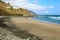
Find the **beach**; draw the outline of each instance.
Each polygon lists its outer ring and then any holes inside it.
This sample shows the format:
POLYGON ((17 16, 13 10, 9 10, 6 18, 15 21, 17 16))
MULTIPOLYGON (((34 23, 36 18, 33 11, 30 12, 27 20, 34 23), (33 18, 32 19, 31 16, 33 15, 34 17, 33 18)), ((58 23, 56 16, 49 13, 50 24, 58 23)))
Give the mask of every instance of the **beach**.
MULTIPOLYGON (((33 34, 40 37, 42 40, 60 40, 60 25, 57 24, 53 24, 53 23, 41 22, 41 21, 32 20, 33 19, 25 18, 25 17, 10 17, 10 18, 7 18, 8 19, 8 21, 5 21, 3 23, 11 26, 17 28, 17 29, 25 30, 28 31, 30 34, 33 34)), ((14 32, 13 31, 11 27, 11 30, 10 31, 14 32)), ((6 20, 6 19, 5 19, 6 20)), ((9 28, 9 27, 8 27, 9 28)), ((8 30, 9 30, 9 29, 8 30)), ((14 31, 15 31, 15 30, 14 31)))

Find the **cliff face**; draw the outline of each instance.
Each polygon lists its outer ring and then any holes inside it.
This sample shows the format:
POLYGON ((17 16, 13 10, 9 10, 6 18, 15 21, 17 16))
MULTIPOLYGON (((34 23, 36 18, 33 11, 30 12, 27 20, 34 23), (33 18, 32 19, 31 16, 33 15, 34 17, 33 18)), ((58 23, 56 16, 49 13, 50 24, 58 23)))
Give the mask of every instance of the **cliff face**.
POLYGON ((7 15, 7 16, 11 15, 24 16, 33 16, 33 14, 29 11, 26 9, 21 8, 17 9, 14 9, 11 5, 10 6, 8 2, 8 4, 1 1, 0 2, 0 16, 2 16, 3 14, 3 16, 7 15))

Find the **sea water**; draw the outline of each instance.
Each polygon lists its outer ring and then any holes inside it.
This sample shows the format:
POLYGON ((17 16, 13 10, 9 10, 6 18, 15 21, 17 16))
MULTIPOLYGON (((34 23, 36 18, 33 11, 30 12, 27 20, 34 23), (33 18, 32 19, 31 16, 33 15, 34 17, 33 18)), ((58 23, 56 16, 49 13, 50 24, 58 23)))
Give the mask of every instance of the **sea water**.
POLYGON ((32 18, 34 19, 32 20, 36 20, 43 21, 53 23, 60 24, 60 15, 40 15, 32 18))

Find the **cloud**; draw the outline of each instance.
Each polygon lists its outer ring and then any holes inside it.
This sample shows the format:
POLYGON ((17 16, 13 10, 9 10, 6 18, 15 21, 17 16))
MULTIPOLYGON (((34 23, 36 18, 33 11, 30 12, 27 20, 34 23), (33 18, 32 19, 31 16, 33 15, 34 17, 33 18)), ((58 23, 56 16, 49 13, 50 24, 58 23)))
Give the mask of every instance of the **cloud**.
POLYGON ((47 11, 45 11, 45 13, 50 13, 47 11))
POLYGON ((33 2, 35 3, 39 3, 39 0, 34 0, 33 2))
MULTIPOLYGON (((9 2, 11 6, 12 4, 13 7, 20 8, 20 7, 24 8, 35 11, 39 11, 39 12, 44 10, 48 10, 49 9, 54 8, 54 6, 42 6, 38 4, 36 4, 40 1, 38 0, 33 0, 32 4, 30 1, 32 0, 2 0, 7 3, 9 2)), ((48 13, 48 11, 45 11, 45 13, 48 13)))
POLYGON ((49 8, 54 8, 54 6, 49 6, 49 8))
POLYGON ((13 2, 26 2, 30 0, 28 0, 1 0, 3 1, 7 2, 5 1, 10 2, 11 1, 11 2, 15 1, 13 2))

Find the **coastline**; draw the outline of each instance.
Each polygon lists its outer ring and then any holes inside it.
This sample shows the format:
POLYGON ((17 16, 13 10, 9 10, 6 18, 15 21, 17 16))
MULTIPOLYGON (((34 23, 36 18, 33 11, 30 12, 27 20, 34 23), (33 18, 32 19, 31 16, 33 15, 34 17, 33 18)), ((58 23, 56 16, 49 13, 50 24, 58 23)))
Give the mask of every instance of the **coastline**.
POLYGON ((52 24, 56 25, 60 25, 60 23, 51 22, 42 20, 39 20, 32 18, 29 17, 28 19, 35 20, 39 22, 43 22, 52 24))
POLYGON ((32 19, 34 18, 29 18, 27 19, 34 20, 39 22, 50 23, 48 24, 60 25, 59 23, 50 22, 42 20, 32 19))
MULTIPOLYGON (((49 27, 55 27, 53 26, 58 27, 60 28, 60 25, 58 24, 47 22, 34 20, 28 18, 22 17, 19 18, 15 18, 17 20, 14 20, 14 19, 13 17, 12 20, 13 18, 12 22, 15 24, 14 21, 18 23, 26 23, 34 24, 38 25, 41 24, 43 25, 48 24, 45 26, 49 25, 53 25, 49 27), (20 21, 21 22, 19 22, 19 21, 20 21)), ((24 24, 23 25, 24 27, 24 24)))
MULTIPOLYGON (((22 29, 22 30, 27 30, 30 33, 35 35, 38 36, 44 40, 60 40, 60 25, 55 25, 56 24, 46 23, 46 22, 40 22, 35 20, 29 19, 24 17, 22 18, 22 17, 10 17, 10 19, 9 19, 10 21, 4 22, 6 24, 11 26, 11 25, 16 25, 14 27, 16 27, 17 29, 19 29, 19 30, 22 29)), ((11 31, 13 31, 12 28, 11 31)), ((8 27, 8 28, 10 28, 8 27)), ((8 29, 9 30, 9 29, 8 29)), ((14 34, 14 33, 13 34, 14 34)))

